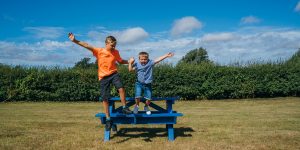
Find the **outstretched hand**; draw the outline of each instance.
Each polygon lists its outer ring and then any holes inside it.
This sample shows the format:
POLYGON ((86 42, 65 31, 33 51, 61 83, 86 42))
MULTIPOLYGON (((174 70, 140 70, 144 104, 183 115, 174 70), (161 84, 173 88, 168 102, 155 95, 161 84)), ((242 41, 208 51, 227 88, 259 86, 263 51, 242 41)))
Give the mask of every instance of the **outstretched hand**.
POLYGON ((73 33, 69 33, 68 36, 69 38, 72 42, 75 41, 75 37, 73 33))
POLYGON ((174 56, 174 53, 169 52, 169 53, 165 56, 170 57, 174 56))

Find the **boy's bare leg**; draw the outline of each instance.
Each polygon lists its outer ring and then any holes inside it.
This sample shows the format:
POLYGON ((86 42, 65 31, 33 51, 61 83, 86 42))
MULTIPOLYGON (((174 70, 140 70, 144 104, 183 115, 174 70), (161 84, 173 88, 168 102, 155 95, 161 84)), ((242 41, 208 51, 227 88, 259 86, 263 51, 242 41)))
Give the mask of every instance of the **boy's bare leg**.
POLYGON ((146 100, 146 105, 149 106, 151 102, 150 100, 146 100))
POLYGON ((140 100, 140 98, 136 98, 135 101, 136 101, 136 105, 139 106, 140 100))
POLYGON ((103 100, 103 104, 105 115, 106 113, 106 118, 110 118, 109 109, 109 105, 108 100, 103 100))
POLYGON ((123 88, 119 88, 121 89, 118 89, 120 96, 121 102, 123 106, 126 106, 125 93, 125 89, 123 88))
POLYGON ((113 122, 110 118, 109 108, 109 104, 108 100, 103 100, 103 104, 105 115, 106 113, 106 118, 105 129, 106 131, 110 131, 112 127, 113 123, 113 122))
POLYGON ((145 104, 146 104, 144 108, 144 110, 145 110, 147 115, 151 115, 150 107, 149 106, 151 102, 150 100, 146 100, 145 104))
POLYGON ((125 91, 125 89, 123 88, 119 88, 121 89, 118 89, 120 96, 121 102, 123 106, 122 112, 125 114, 131 114, 132 112, 133 111, 129 111, 131 110, 127 107, 126 106, 125 91))
POLYGON ((133 112, 134 114, 138 114, 139 107, 140 99, 141 98, 135 98, 135 101, 136 103, 134 107, 133 112))

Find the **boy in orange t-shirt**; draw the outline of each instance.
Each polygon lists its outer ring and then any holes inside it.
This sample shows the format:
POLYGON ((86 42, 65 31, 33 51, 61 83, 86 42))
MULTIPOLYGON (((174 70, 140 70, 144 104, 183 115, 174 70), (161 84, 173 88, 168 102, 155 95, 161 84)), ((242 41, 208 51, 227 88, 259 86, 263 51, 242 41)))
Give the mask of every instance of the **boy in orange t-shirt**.
POLYGON ((96 58, 97 58, 98 64, 98 77, 100 81, 101 95, 106 116, 106 123, 105 128, 108 132, 112 128, 113 122, 110 118, 110 116, 108 108, 109 104, 108 101, 110 97, 110 85, 113 84, 118 90, 123 107, 122 111, 124 114, 128 114, 132 113, 126 105, 125 94, 125 90, 123 85, 121 81, 120 75, 118 74, 116 65, 116 61, 120 63, 121 64, 128 64, 128 61, 121 58, 119 54, 119 51, 115 49, 117 43, 116 39, 112 36, 108 36, 105 41, 105 48, 96 48, 84 42, 80 41, 78 41, 75 37, 73 33, 69 33, 69 39, 73 42, 91 51, 96 58))

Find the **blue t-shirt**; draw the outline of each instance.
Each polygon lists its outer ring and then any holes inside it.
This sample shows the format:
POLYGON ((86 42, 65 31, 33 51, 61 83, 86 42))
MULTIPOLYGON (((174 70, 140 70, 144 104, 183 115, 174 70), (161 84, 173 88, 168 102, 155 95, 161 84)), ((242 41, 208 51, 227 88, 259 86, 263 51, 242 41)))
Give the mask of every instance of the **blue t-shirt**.
POLYGON ((142 65, 139 61, 135 61, 132 66, 134 67, 137 74, 137 78, 138 82, 146 84, 152 83, 153 77, 153 68, 155 64, 156 63, 152 60, 148 60, 148 62, 144 65, 142 65))

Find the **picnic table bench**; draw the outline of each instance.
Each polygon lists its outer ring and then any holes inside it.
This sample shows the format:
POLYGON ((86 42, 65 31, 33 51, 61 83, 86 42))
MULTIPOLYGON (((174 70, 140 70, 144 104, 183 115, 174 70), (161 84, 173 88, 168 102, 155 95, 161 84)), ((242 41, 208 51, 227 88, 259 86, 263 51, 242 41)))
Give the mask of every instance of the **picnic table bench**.
MULTIPOLYGON (((116 101, 120 101, 120 97, 114 97, 109 100, 109 107, 110 117, 113 121, 113 123, 112 130, 116 132, 117 132, 117 125, 120 124, 165 124, 166 126, 166 130, 168 134, 168 140, 173 142, 174 138, 174 130, 173 125, 176 124, 177 117, 182 116, 184 115, 182 113, 178 113, 174 111, 172 105, 176 102, 174 101, 180 99, 177 97, 160 97, 154 98, 152 99, 150 104, 148 105, 152 108, 151 111, 151 115, 147 115, 145 111, 139 111, 138 114, 127 114, 127 115, 122 113, 122 106, 115 108, 115 103, 116 101), (162 108, 162 107, 155 104, 154 102, 157 101, 162 101, 165 100, 166 102, 166 108, 162 108)), ((100 119, 102 124, 105 124, 106 121, 106 117, 105 113, 99 113, 94 116, 100 119)), ((129 107, 135 104, 135 98, 131 97, 126 97, 127 106, 129 107)), ((104 128, 104 141, 109 141, 110 139, 110 131, 106 131, 104 128)), ((141 102, 145 103, 146 99, 142 98, 141 102)))

